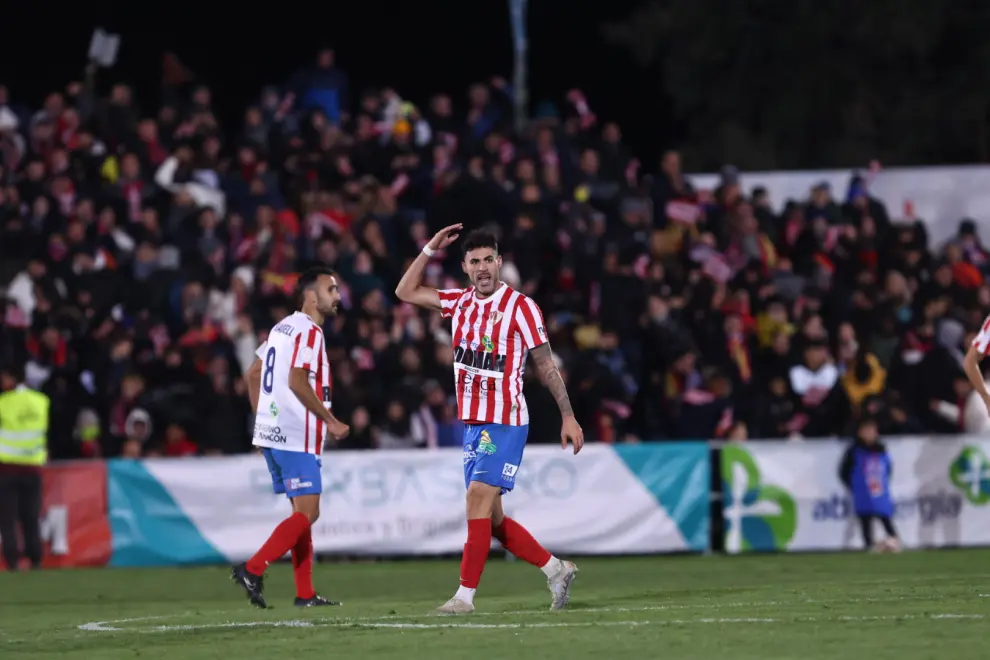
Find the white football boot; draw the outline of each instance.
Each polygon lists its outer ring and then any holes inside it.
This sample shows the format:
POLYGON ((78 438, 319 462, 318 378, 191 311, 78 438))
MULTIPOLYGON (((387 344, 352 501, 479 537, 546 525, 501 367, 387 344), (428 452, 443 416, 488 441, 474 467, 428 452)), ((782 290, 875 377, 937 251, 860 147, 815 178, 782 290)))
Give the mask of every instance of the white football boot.
POLYGON ((455 597, 449 600, 442 606, 435 610, 435 614, 448 615, 467 614, 475 612, 475 608, 473 604, 459 598, 455 597))
POLYGON ((548 578, 548 587, 552 595, 551 611, 558 611, 564 609, 569 601, 570 589, 572 582, 576 576, 578 569, 573 562, 561 560, 559 570, 552 576, 548 578))

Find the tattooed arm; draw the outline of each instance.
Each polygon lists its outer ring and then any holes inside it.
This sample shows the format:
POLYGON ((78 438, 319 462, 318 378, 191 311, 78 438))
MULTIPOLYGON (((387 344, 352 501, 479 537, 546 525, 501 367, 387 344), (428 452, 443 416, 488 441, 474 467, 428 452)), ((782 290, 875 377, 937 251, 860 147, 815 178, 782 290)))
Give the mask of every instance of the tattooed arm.
POLYGON ((553 396, 559 407, 562 417, 573 416, 573 409, 562 377, 554 361, 549 342, 545 343, 530 351, 536 365, 543 377, 546 386, 553 396))
POLYGON ((565 449, 569 441, 573 448, 573 453, 577 454, 583 446, 584 440, 583 431, 575 418, 572 406, 562 377, 554 362, 553 357, 549 343, 545 343, 532 349, 531 353, 538 368, 543 376, 545 385, 550 391, 556 401, 562 415, 561 446, 565 449))

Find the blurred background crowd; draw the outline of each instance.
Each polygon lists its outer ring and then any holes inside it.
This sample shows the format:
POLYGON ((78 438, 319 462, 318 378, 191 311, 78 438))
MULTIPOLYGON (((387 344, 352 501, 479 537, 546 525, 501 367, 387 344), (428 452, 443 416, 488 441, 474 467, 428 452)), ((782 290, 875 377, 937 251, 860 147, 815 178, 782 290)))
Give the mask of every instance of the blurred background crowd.
MULTIPOLYGON (((353 427, 342 448, 434 447, 460 444, 453 393, 449 322, 398 303, 392 292, 406 265, 439 227, 456 222, 496 229, 505 259, 502 278, 540 303, 580 422, 591 441, 821 437, 846 433, 860 414, 876 415, 885 434, 980 432, 989 421, 961 371, 962 355, 990 308, 989 261, 973 220, 963 219, 956 240, 931 246, 921 223, 900 224, 868 190, 874 167, 851 173, 846 191, 817 186, 776 213, 765 189, 742 190, 737 169, 726 165, 716 190, 695 190, 675 150, 642 164, 624 144, 621 127, 595 114, 594 101, 576 89, 554 103, 542 103, 521 131, 512 126, 512 86, 497 76, 460 91, 438 92, 420 107, 402 98, 402 89, 355 89, 329 48, 285 83, 262 89, 237 126, 220 125, 210 86, 189 80, 179 62, 166 62, 167 93, 162 107, 146 107, 124 83, 99 96, 93 70, 33 108, 19 102, 16 87, 0 87, 0 364, 23 365, 25 381, 50 395, 54 412, 49 444, 54 457, 187 455, 249 451, 253 420, 241 375, 272 324, 290 312, 295 273, 317 263, 335 267, 344 288, 343 312, 325 327, 333 374, 335 411, 353 427)), ((560 434, 557 407, 532 372, 527 377, 532 442, 556 442, 560 434)), ((426 283, 441 288, 462 285, 459 251, 435 255, 426 283)))

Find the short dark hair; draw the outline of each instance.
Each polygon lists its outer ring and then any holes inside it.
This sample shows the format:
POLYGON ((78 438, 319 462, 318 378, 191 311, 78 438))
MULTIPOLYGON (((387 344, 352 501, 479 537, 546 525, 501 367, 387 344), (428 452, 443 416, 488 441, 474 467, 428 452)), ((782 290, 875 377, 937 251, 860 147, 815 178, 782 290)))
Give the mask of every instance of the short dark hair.
POLYGON ((327 266, 317 266, 309 269, 302 273, 298 279, 294 295, 295 310, 300 311, 303 305, 306 291, 314 286, 320 276, 336 276, 335 271, 327 266))
POLYGON ((497 239, 494 233, 485 229, 477 229, 469 233, 462 244, 463 254, 466 258, 467 253, 475 249, 488 247, 492 249, 497 255, 498 251, 498 244, 497 239))

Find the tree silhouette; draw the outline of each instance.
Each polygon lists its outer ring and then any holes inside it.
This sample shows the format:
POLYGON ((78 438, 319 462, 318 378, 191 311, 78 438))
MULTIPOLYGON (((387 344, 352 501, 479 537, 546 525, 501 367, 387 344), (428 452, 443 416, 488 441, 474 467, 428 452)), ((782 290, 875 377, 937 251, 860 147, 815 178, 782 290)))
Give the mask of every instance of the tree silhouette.
POLYGON ((602 26, 607 41, 626 50, 641 67, 658 67, 658 92, 673 100, 674 114, 687 130, 684 152, 692 166, 712 168, 728 161, 747 169, 861 165, 875 157, 890 165, 987 161, 987 120, 990 91, 990 3, 977 1, 893 0, 660 0, 640 6, 624 19, 602 26))

